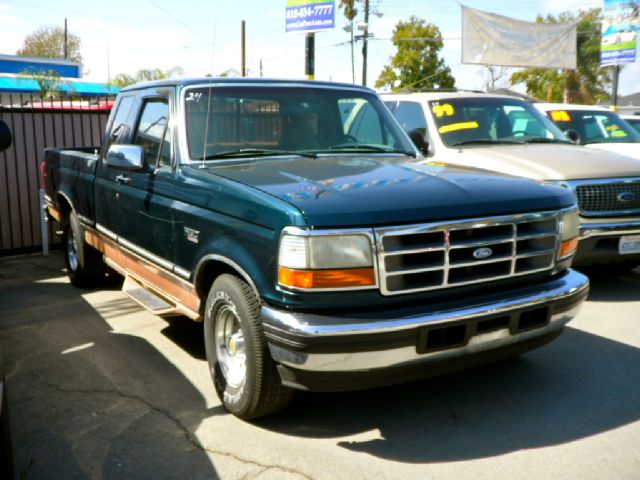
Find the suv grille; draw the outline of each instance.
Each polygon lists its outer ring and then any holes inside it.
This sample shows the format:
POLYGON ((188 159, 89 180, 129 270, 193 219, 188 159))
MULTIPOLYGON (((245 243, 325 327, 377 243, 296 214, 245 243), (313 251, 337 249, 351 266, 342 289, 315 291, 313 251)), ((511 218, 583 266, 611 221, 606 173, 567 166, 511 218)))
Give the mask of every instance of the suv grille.
POLYGON ((608 215, 615 214, 626 214, 640 212, 640 179, 632 182, 599 183, 578 185, 575 189, 581 214, 590 215, 604 214, 608 215))
POLYGON ((376 238, 381 292, 385 295, 392 295, 454 287, 533 273, 550 269, 554 267, 559 238, 559 212, 546 212, 505 217, 489 218, 401 227, 374 229, 376 238))

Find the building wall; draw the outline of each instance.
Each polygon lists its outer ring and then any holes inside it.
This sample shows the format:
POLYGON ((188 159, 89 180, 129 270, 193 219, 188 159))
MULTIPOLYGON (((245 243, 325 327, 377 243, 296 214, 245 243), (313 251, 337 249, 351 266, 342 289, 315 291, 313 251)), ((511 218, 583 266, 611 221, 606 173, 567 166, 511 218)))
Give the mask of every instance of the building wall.
MULTIPOLYGON (((100 145, 109 111, 83 111, 70 109, 70 105, 61 102, 61 108, 25 108, 18 106, 26 103, 31 104, 31 97, 19 96, 9 103, 15 107, 0 106, 0 118, 6 122, 13 134, 14 139, 12 147, 4 152, 0 152, 0 256, 41 249, 42 244, 39 195, 40 181, 40 170, 39 165, 43 158, 45 147, 83 147, 100 145)), ((57 227, 49 225, 49 240, 57 240, 52 234, 57 227)), ((33 103, 37 105, 37 100, 33 98, 33 103)))

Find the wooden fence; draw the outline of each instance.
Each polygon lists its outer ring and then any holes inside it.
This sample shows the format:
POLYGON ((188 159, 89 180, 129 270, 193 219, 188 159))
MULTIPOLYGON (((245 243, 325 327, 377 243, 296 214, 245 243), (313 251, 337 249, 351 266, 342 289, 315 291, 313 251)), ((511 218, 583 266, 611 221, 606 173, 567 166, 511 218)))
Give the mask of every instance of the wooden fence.
MULTIPOLYGON (((108 99, 95 100, 91 103, 77 100, 66 100, 44 101, 38 97, 16 95, 3 97, 9 99, 8 104, 0 105, 0 118, 6 122, 13 135, 13 146, 4 152, 0 152, 0 256, 38 250, 43 246, 40 219, 40 163, 44 156, 44 149, 50 147, 87 147, 100 145, 112 102, 108 99)), ((51 224, 49 228, 49 239, 54 240, 51 224)))

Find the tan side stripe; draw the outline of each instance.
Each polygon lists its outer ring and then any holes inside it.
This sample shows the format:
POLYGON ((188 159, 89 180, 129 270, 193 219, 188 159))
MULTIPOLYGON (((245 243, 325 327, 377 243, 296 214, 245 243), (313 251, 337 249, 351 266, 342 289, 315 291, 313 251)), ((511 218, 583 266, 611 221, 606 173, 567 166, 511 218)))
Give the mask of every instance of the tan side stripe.
POLYGON ((136 279, 151 287, 175 302, 185 314, 192 318, 199 318, 200 299, 197 294, 193 285, 126 250, 111 239, 100 233, 92 230, 87 230, 84 235, 87 243, 101 252, 110 263, 121 273, 128 273, 136 279))

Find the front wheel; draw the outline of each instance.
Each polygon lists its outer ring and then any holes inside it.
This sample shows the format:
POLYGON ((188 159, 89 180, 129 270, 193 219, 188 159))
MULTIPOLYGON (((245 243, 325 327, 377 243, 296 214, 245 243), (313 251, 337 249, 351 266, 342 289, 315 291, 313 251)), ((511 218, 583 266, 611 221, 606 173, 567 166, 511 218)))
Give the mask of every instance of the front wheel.
POLYGON ((237 417, 248 420, 274 413, 286 407, 290 401, 293 393, 291 389, 282 386, 275 364, 270 356, 261 326, 259 302, 254 292, 246 283, 234 275, 224 274, 217 278, 208 295, 204 320, 205 347, 209 367, 216 392, 226 409, 237 417))

